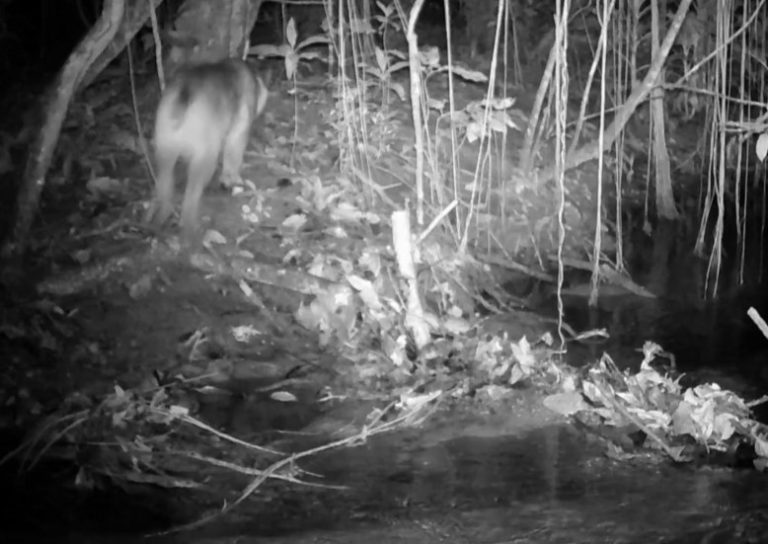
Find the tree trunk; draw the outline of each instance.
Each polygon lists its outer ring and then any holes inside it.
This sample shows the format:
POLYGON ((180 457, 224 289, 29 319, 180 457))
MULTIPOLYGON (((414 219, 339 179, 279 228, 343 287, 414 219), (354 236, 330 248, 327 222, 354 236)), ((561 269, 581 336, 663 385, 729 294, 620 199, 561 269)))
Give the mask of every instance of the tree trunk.
POLYGON ((73 95, 82 81, 88 69, 107 48, 117 33, 125 11, 125 0, 105 0, 101 17, 77 46, 58 75, 45 100, 44 118, 42 126, 30 148, 29 153, 17 199, 12 233, 8 242, 3 249, 3 254, 7 256, 24 251, 28 235, 39 205, 40 196, 45 184, 45 180, 67 111, 73 95))
POLYGON ((143 0, 128 2, 119 30, 110 44, 89 67, 81 83, 80 89, 86 89, 106 67, 112 61, 121 53, 144 25, 149 17, 150 13, 149 9, 151 1, 152 9, 156 10, 164 0, 143 0))
POLYGON ((208 0, 186 0, 175 21, 175 36, 180 43, 170 58, 172 65, 192 61, 213 61, 225 58, 242 56, 244 46, 257 19, 262 0, 219 0, 215 2, 208 0), (186 48, 181 43, 189 43, 186 48))

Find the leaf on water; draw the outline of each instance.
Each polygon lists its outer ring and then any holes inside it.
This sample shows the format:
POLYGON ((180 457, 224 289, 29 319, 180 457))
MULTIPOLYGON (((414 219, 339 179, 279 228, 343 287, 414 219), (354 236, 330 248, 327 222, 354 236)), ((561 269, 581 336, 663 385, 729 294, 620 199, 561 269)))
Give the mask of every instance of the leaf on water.
POLYGON ((298 402, 297 397, 291 393, 287 391, 276 391, 270 394, 270 399, 280 402, 298 402))
POLYGON ((766 160, 765 159, 768 154, 768 132, 759 135, 756 145, 756 153, 760 161, 766 160))

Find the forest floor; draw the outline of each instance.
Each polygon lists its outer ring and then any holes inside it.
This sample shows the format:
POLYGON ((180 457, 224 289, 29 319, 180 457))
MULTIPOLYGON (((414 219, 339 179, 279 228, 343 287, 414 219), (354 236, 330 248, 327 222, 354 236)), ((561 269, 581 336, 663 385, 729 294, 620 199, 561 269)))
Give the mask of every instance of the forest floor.
MULTIPOLYGON (((585 525, 578 537, 573 520, 590 512, 544 507, 554 496, 592 497, 589 481, 600 480, 600 510, 617 501, 639 474, 624 473, 602 454, 612 438, 628 448, 626 436, 587 438, 546 400, 562 392, 576 371, 561 363, 553 343, 556 322, 519 307, 478 315, 449 315, 443 309, 482 307, 481 292, 494 289, 483 277, 460 292, 447 280, 466 264, 438 234, 422 250, 433 253, 422 289, 440 321, 429 348, 415 354, 407 334, 404 284, 398 278, 388 215, 413 194, 410 164, 394 163, 368 187, 339 175, 338 129, 329 114, 339 106, 325 80, 307 80, 296 89, 284 84, 274 90, 264 116, 256 123, 243 174, 248 186, 231 194, 212 186, 203 201, 204 242, 194 249, 181 246, 174 226, 160 233, 150 232, 141 222, 152 191, 128 96, 107 85, 74 106, 62 138, 59 164, 50 179, 24 269, 4 268, 0 330, 0 432, 6 477, 17 471, 30 476, 14 481, 15 507, 3 510, 3 526, 20 534, 46 520, 43 535, 79 532, 78 542, 97 542, 106 533, 115 541, 191 524, 202 531, 159 538, 163 542, 225 542, 232 536, 294 534, 288 542, 316 541, 317 532, 344 526, 342 534, 322 533, 327 542, 355 542, 368 537, 383 542, 620 542, 650 542, 641 521, 615 517, 610 529, 585 525), (499 521, 513 502, 521 515, 513 526, 499 521), (482 498, 467 506, 472 489, 483 489, 482 498), (581 469, 562 472, 561 458, 581 469), (230 524, 216 524, 225 511, 230 524), (386 205, 372 209, 373 196, 386 205)), ((403 110, 380 121, 395 155, 406 156, 414 141, 403 110)), ((158 95, 150 91, 139 96, 143 135, 147 136, 158 95)), ((695 481, 683 478, 677 483, 680 494, 693 493, 695 481)), ((697 501, 697 510, 685 510, 680 516, 715 515, 697 501)), ((638 497, 663 481, 656 477, 645 481, 638 497)), ((649 461, 640 472, 659 475, 657 462, 649 461)), ((671 519, 658 528, 661 534, 681 520, 671 519)))

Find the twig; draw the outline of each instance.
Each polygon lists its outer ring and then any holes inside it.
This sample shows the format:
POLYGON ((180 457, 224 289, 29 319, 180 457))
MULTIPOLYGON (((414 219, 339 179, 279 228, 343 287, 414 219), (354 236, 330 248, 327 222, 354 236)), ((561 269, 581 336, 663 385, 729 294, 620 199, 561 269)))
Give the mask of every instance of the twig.
POLYGON ((218 511, 205 517, 188 524, 177 526, 161 532, 151 534, 146 536, 159 536, 200 527, 207 524, 224 515, 244 501, 269 478, 274 478, 276 473, 285 467, 294 463, 299 459, 344 446, 353 446, 359 443, 364 443, 367 438, 371 436, 396 429, 403 423, 421 422, 426 417, 434 411, 435 407, 428 411, 424 417, 418 418, 413 417, 426 405, 421 403, 414 409, 402 414, 396 418, 377 426, 384 416, 395 407, 397 403, 393 402, 377 413, 371 424, 366 426, 356 435, 348 437, 308 450, 294 454, 275 463, 263 471, 249 484, 235 501, 225 505, 218 511))
MULTIPOLYGON (((68 425, 66 429, 69 430, 78 424, 83 422, 88 412, 86 409, 79 412, 58 418, 49 418, 48 423, 38 430, 33 437, 24 442, 0 459, 0 466, 24 450, 31 452, 32 448, 45 437, 47 433, 47 429, 55 427, 64 422, 71 420, 75 420, 73 424, 68 425)), ((46 451, 51 448, 52 441, 48 440, 46 444, 42 449, 42 452, 46 451)), ((37 463, 42 453, 37 455, 31 466, 37 463)), ((60 432, 57 436, 61 436, 60 432)))
POLYGON ((768 402, 768 394, 766 394, 759 398, 745 403, 747 407, 751 409, 757 406, 764 404, 764 403, 768 402))
POLYGON ((406 35, 408 46, 408 53, 410 80, 411 111, 413 122, 415 138, 416 160, 416 191, 417 201, 416 210, 417 224, 421 227, 424 223, 424 155, 425 151, 422 121, 422 104, 421 100, 422 82, 420 67, 418 44, 418 37, 415 30, 418 19, 425 0, 416 0, 410 10, 406 35))
POLYGON ((155 408, 154 411, 164 417, 175 418, 182 422, 186 423, 213 434, 232 443, 267 454, 278 455, 283 453, 266 447, 255 445, 232 436, 216 429, 189 415, 177 415, 173 414, 169 411, 155 408))
POLYGON ((69 432, 87 421, 87 417, 82 417, 77 419, 76 419, 57 433, 50 437, 43 448, 42 447, 30 464, 29 462, 28 469, 31 470, 35 466, 50 448, 69 432))
MULTIPOLYGON (((233 463, 193 452, 169 452, 168 453, 186 457, 206 463, 218 467, 227 469, 231 471, 251 476, 259 476, 263 475, 265 471, 260 469, 246 467, 233 463)), ((323 484, 303 481, 293 476, 284 474, 271 474, 271 478, 310 487, 322 488, 336 490, 343 490, 348 489, 348 486, 323 484)))
POLYGON ((761 317, 759 313, 754 307, 750 307, 747 312, 747 314, 752 320, 756 325, 767 340, 768 338, 768 324, 766 324, 765 320, 761 317))
POLYGON ((550 274, 543 271, 537 270, 507 258, 503 258, 490 255, 486 255, 477 259, 481 262, 520 272, 536 279, 555 284, 556 278, 550 274))

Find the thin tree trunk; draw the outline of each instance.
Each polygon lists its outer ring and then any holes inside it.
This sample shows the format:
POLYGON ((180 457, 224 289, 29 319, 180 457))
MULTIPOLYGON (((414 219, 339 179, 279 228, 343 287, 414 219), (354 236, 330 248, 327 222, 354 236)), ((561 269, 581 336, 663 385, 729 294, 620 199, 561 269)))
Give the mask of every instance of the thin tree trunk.
POLYGON ((73 95, 82 81, 88 69, 113 40, 120 26, 125 10, 125 0, 105 0, 101 17, 77 46, 58 75, 46 98, 43 124, 30 149, 17 199, 12 233, 10 239, 2 249, 5 256, 24 251, 30 229, 38 209, 40 197, 45 184, 45 180, 67 111, 73 95))
MULTIPOLYGON (((666 141, 664 102, 664 90, 660 87, 656 87, 651 93, 650 113, 653 130, 652 139, 654 168, 655 174, 654 178, 656 191, 656 214, 664 219, 675 220, 679 218, 674 199, 670 167, 670 161, 666 141)), ((664 31, 666 10, 663 5, 659 5, 658 0, 652 0, 651 4, 652 22, 652 58, 656 58, 659 53, 659 36, 664 31)), ((657 84, 663 84, 665 79, 665 71, 662 67, 659 73, 657 84)))

